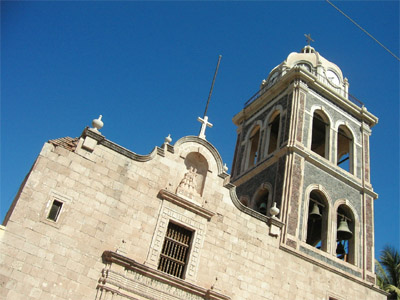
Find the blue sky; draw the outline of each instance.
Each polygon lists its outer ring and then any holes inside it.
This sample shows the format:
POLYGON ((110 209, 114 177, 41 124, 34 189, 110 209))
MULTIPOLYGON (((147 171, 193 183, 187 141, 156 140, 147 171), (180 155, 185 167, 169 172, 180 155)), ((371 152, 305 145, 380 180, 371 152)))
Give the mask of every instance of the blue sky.
MULTIPOLYGON (((101 132, 109 139, 139 154, 147 154, 157 145, 161 145, 168 134, 172 136, 173 142, 186 135, 197 135, 200 127, 197 118, 203 114, 212 78, 219 54, 223 55, 208 113, 209 119, 215 126, 206 132, 207 139, 216 146, 227 165, 231 166, 236 136, 236 131, 231 119, 258 89, 263 78, 291 52, 297 52, 306 44, 304 34, 309 32, 316 42, 312 44, 320 54, 340 67, 350 83, 350 93, 363 101, 370 112, 379 117, 379 124, 375 126, 370 140, 372 184, 379 197, 375 202, 375 240, 378 253, 386 243, 399 247, 399 62, 369 37, 325 1, 188 2, 79 2, 3 2, 1 4, 1 195, 0 218, 4 217, 21 183, 46 141, 65 136, 77 137, 99 114, 103 115, 104 127, 101 132)), ((338 6, 399 57, 399 1, 333 1, 338 6)))

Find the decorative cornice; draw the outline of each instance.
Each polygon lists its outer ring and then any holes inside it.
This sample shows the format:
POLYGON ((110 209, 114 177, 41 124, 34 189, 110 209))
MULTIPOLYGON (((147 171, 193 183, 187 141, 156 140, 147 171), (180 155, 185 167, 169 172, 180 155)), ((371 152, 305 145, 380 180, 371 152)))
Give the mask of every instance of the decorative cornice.
POLYGON ((205 147, 210 151, 214 158, 217 164, 218 176, 224 179, 230 176, 227 172, 224 171, 222 159, 219 153, 213 145, 206 140, 200 138, 195 136, 187 136, 180 139, 176 142, 174 146, 167 144, 166 148, 155 147, 152 152, 146 155, 140 155, 133 152, 111 141, 106 139, 101 133, 97 132, 90 128, 86 127, 81 135, 82 138, 89 137, 97 141, 98 144, 108 148, 135 161, 144 162, 152 160, 156 155, 164 157, 166 151, 174 153, 174 147, 179 146, 184 143, 191 142, 199 143, 205 147))
POLYGON ((328 174, 360 191, 365 193, 376 199, 378 198, 378 194, 371 189, 367 187, 363 187, 360 179, 349 173, 348 177, 340 172, 343 169, 334 165, 329 161, 319 159, 319 155, 307 151, 307 148, 301 147, 298 145, 287 145, 280 150, 275 153, 273 159, 269 156, 260 162, 254 167, 248 170, 236 177, 232 181, 236 184, 234 185, 239 185, 246 181, 246 178, 252 177, 271 165, 275 162, 281 157, 291 153, 295 153, 303 157, 306 161, 328 173, 328 174))
POLYGON ((126 298, 130 300, 139 300, 138 298, 132 297, 128 295, 126 295, 120 292, 119 290, 111 288, 107 286, 105 286, 100 283, 100 284, 97 285, 97 289, 101 290, 102 291, 106 291, 111 293, 111 294, 120 296, 122 298, 126 298))
POLYGON ((294 80, 302 80, 308 87, 324 97, 325 97, 343 109, 350 112, 355 116, 367 122, 370 127, 371 127, 378 123, 378 118, 368 111, 365 107, 361 107, 344 97, 328 87, 323 83, 320 82, 316 76, 300 68, 292 68, 272 86, 267 89, 263 89, 259 90, 260 96, 252 102, 241 111, 233 117, 233 122, 237 125, 241 123, 246 116, 252 115, 259 109, 272 99, 276 97, 277 94, 284 92, 290 93, 290 89, 294 89, 296 86, 294 80))
MULTIPOLYGON (((168 285, 182 290, 188 293, 196 295, 208 300, 230 300, 231 298, 214 291, 211 289, 206 289, 196 285, 190 283, 183 280, 164 273, 139 263, 134 260, 122 255, 112 251, 104 251, 102 255, 103 262, 107 264, 116 264, 123 267, 127 270, 133 271, 138 273, 152 280, 158 281, 168 285)), ((103 288, 103 285, 107 283, 107 278, 102 278, 100 281, 101 284, 97 288, 103 288)), ((124 288, 121 285, 120 288, 124 288)))
POLYGON ((161 189, 159 193, 160 198, 171 202, 185 209, 193 212, 209 220, 215 215, 215 213, 204 208, 175 194, 164 189, 161 189))
POLYGON ((174 146, 173 146, 169 144, 167 144, 166 147, 168 152, 173 153, 174 153, 174 146))
POLYGON ((101 134, 87 127, 83 132, 81 136, 82 138, 89 137, 97 141, 98 144, 108 148, 116 152, 133 160, 141 162, 145 162, 153 159, 156 155, 165 156, 165 152, 164 149, 157 147, 154 148, 152 152, 146 155, 140 155, 133 152, 115 143, 108 140, 101 134))

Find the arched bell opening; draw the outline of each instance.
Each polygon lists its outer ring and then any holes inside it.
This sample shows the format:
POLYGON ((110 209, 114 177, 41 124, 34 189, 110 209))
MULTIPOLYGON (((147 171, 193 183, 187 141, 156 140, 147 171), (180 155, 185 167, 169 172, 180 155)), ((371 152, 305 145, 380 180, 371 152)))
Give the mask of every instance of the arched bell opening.
POLYGON ((330 126, 328 117, 324 114, 322 110, 316 110, 313 116, 312 127, 311 150, 317 154, 329 160, 329 138, 330 126))
POLYGON ((256 165, 259 158, 259 151, 260 131, 260 127, 261 126, 257 125, 252 129, 249 139, 249 149, 248 164, 247 164, 249 168, 250 168, 256 165))
POLYGON ((336 242, 336 257, 342 260, 350 263, 355 265, 355 239, 354 235, 355 229, 355 219, 353 214, 350 208, 345 205, 340 205, 337 210, 337 219, 336 242))
POLYGON ((268 124, 268 134, 269 138, 268 145, 268 149, 267 154, 269 154, 275 151, 278 147, 279 141, 280 121, 280 116, 279 112, 275 112, 277 113, 273 114, 268 124))
POLYGON ((324 195, 320 191, 315 190, 310 193, 309 200, 309 205, 307 223, 307 230, 306 243, 314 247, 322 250, 327 251, 328 247, 327 243, 328 221, 328 207, 326 199, 324 195))
POLYGON ((354 163, 353 154, 353 138, 351 133, 347 127, 343 125, 342 125, 338 127, 337 146, 337 165, 339 166, 350 173, 353 173, 353 161, 354 163))

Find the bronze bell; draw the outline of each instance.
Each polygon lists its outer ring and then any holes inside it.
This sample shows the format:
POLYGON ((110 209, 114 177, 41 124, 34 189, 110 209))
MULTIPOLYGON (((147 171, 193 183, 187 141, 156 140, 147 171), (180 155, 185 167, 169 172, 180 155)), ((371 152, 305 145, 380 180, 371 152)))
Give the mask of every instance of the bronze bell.
POLYGON ((341 218, 343 219, 341 220, 338 228, 337 229, 337 240, 348 240, 352 238, 353 234, 350 230, 348 226, 347 222, 345 218, 341 218))
POLYGON ((339 242, 337 246, 336 253, 338 255, 342 255, 346 254, 345 249, 343 244, 339 242))
POLYGON ((316 220, 321 219, 322 217, 321 213, 320 212, 319 206, 317 204, 313 203, 313 207, 312 210, 309 215, 309 219, 316 220))
POLYGON ((267 210, 267 206, 265 202, 264 202, 260 204, 259 208, 259 212, 262 214, 266 215, 267 210))

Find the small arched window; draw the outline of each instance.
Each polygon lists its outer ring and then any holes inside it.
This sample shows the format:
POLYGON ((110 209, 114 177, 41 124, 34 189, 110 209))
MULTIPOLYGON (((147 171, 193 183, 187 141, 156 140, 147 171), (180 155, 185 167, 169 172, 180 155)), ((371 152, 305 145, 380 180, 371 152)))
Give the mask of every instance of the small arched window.
POLYGON ((354 161, 353 156, 353 140, 352 135, 350 131, 346 126, 342 125, 338 127, 337 146, 337 165, 349 172, 353 174, 353 165, 354 161))
POLYGON ((310 194, 309 199, 309 205, 307 223, 307 232, 306 243, 324 251, 327 251, 328 247, 327 237, 328 227, 328 217, 329 215, 327 202, 325 196, 321 192, 317 190, 313 190, 310 194))
POLYGON ((336 239, 337 243, 336 250, 336 257, 352 264, 355 264, 355 239, 354 235, 355 229, 355 218, 353 213, 351 209, 343 204, 338 207, 337 212, 337 222, 336 239))
POLYGON ((260 126, 256 125, 251 132, 249 139, 249 147, 248 166, 249 168, 253 166, 257 163, 259 156, 259 150, 260 130, 260 126))
POLYGON ((272 116, 269 123, 268 124, 268 133, 269 139, 268 146, 268 150, 267 154, 269 154, 273 152, 277 149, 279 142, 279 138, 280 120, 280 116, 279 112, 272 116))
POLYGON ((314 152, 327 159, 329 159, 329 135, 330 127, 329 120, 324 113, 320 110, 316 110, 313 115, 312 128, 311 150, 314 152))

